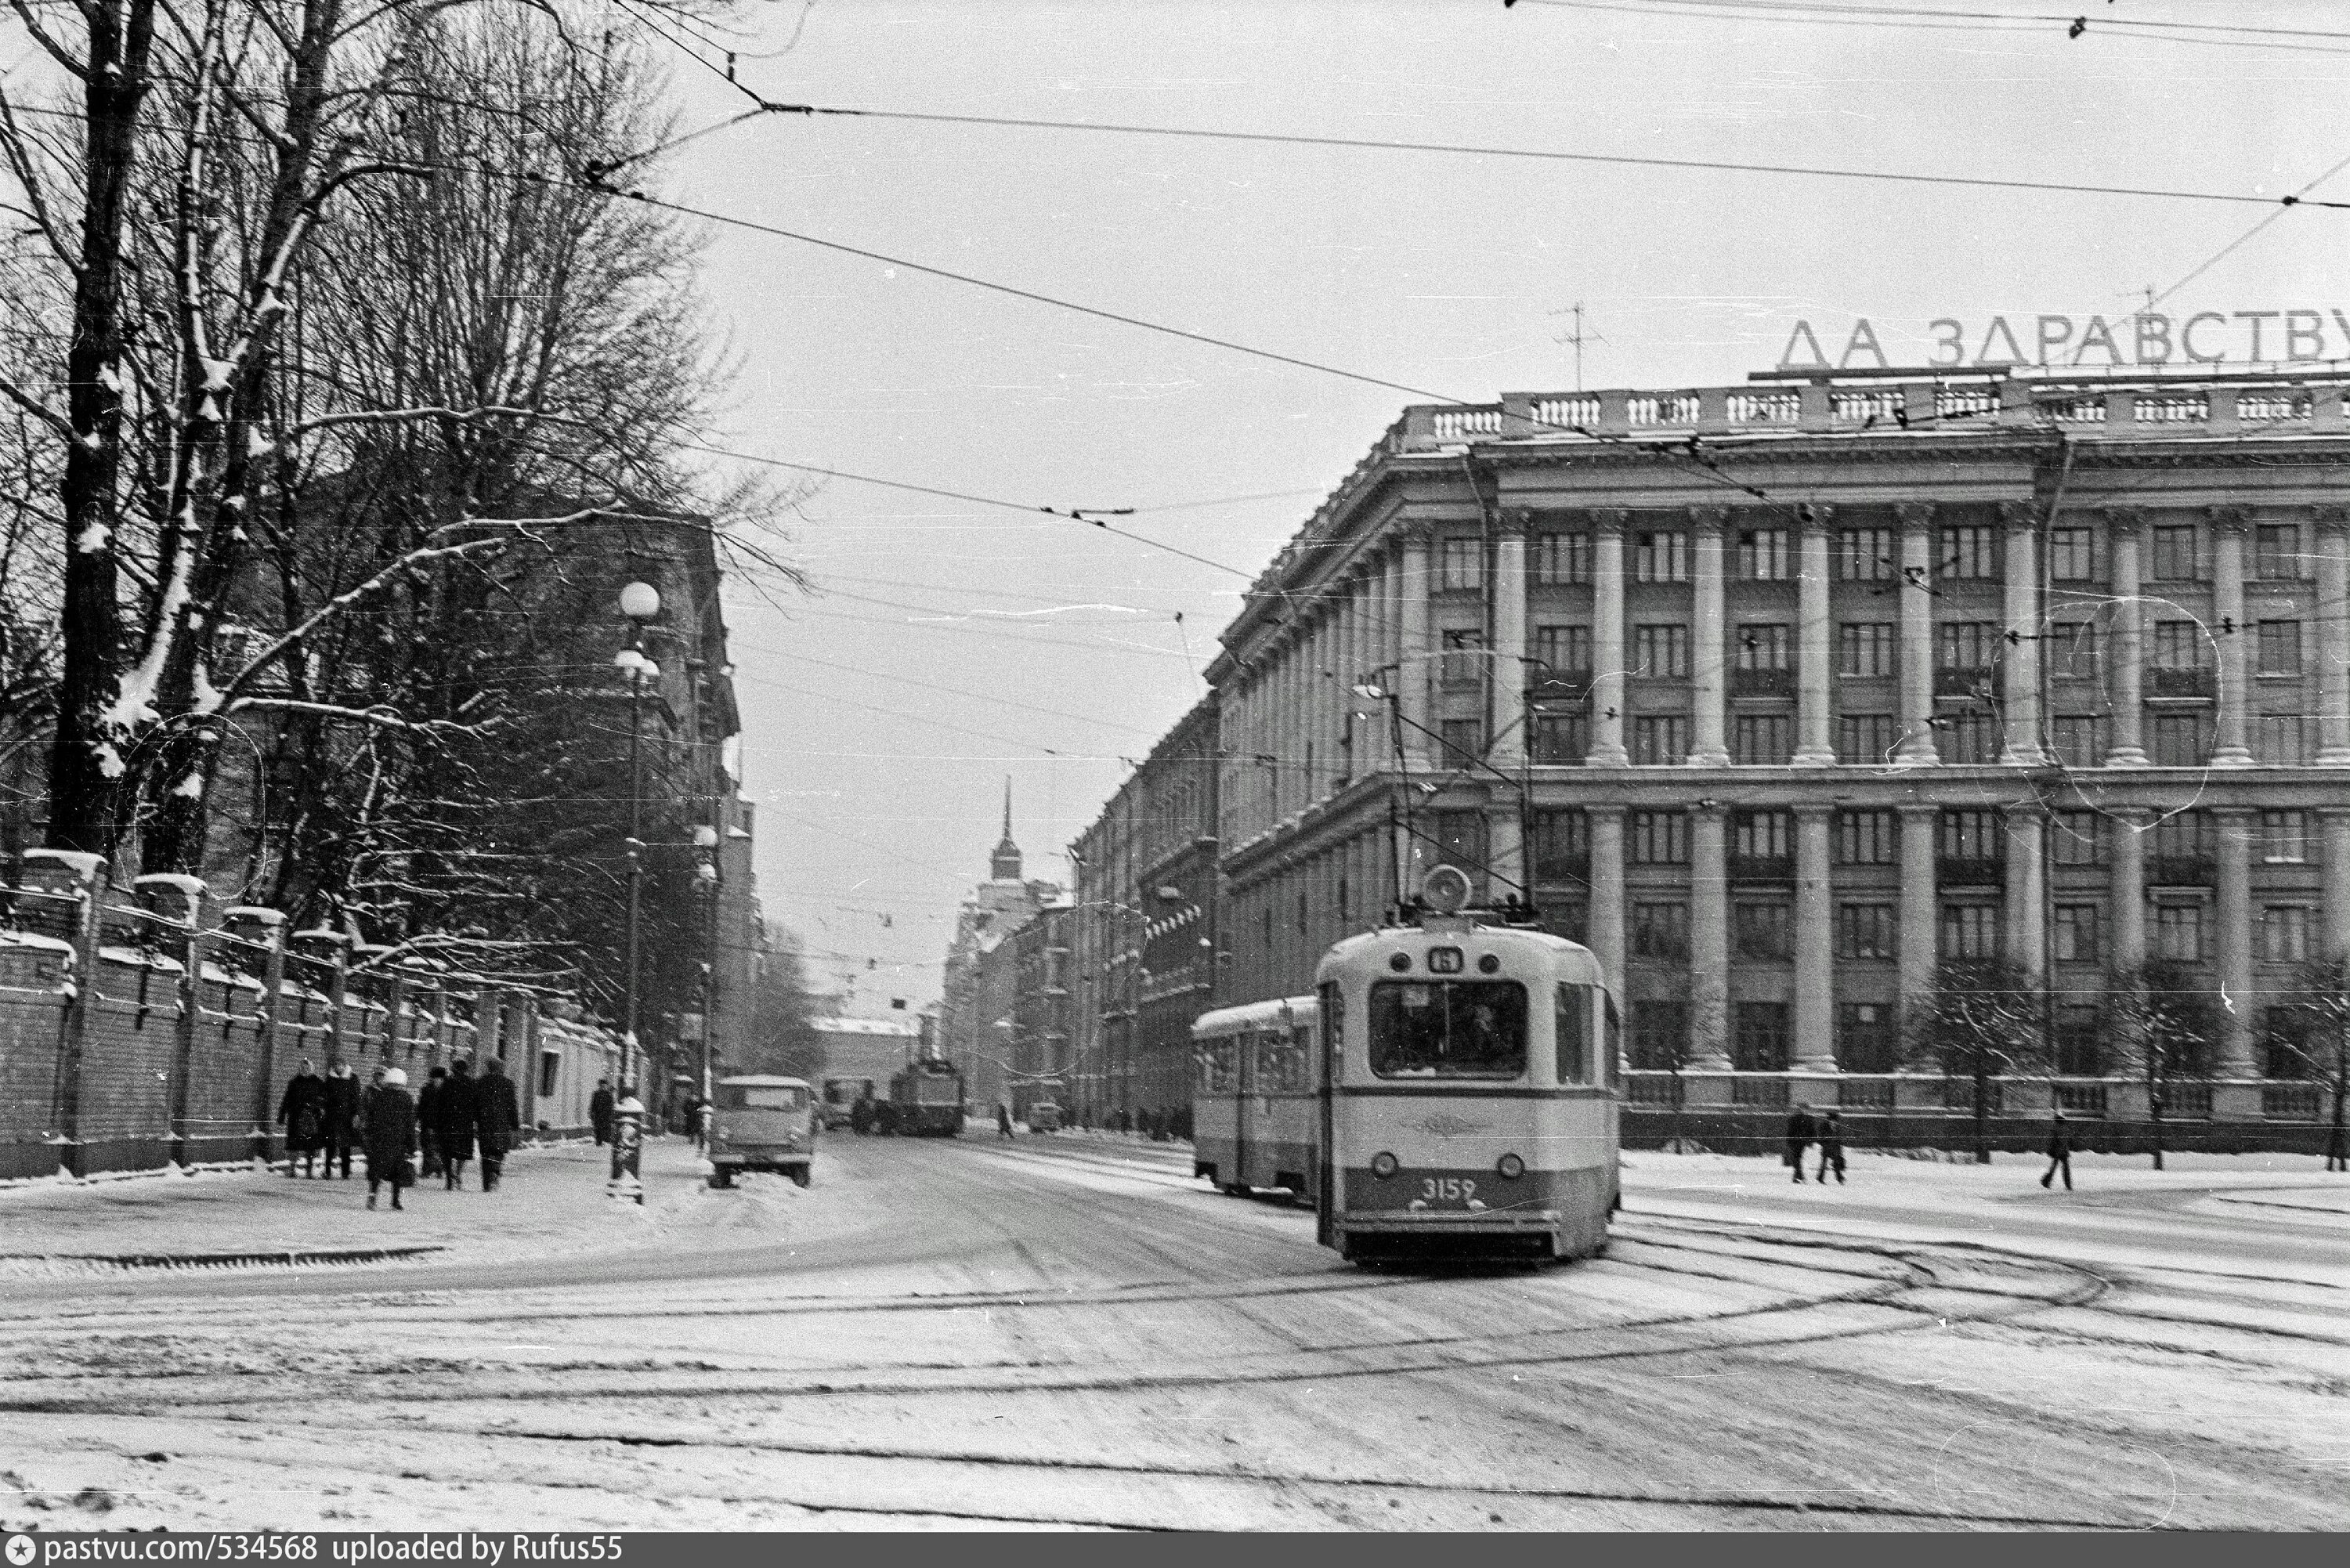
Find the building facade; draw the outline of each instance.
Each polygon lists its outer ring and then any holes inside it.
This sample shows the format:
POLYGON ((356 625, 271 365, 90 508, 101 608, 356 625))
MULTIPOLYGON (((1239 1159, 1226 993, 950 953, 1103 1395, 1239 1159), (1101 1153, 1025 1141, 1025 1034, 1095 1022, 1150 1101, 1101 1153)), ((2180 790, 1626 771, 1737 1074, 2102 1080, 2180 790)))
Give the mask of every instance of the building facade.
POLYGON ((1018 972, 1013 963, 990 961, 998 949, 1044 909, 1061 900, 1062 889, 1054 882, 1024 878, 1022 853, 1012 836, 1010 786, 1006 782, 1002 837, 991 856, 989 877, 962 904, 944 961, 941 997, 937 1008, 935 1036, 941 1054, 964 1072, 967 1096, 983 1109, 1008 1100, 1018 1073, 1010 1039, 1018 972))
POLYGON ((1951 961, 2004 964, 2043 992, 2064 1072, 2103 1072, 2109 985, 2150 961, 2181 965, 2226 1002, 2212 1064, 2214 1116, 2258 1117, 2291 976, 2306 958, 2350 950, 2350 518, 2344 381, 2281 377, 2169 383, 1919 375, 1669 391, 1507 396, 1492 406, 1409 409, 1253 587, 1218 656, 1221 1003, 1297 993, 1331 940, 1368 925, 1443 860, 1595 949, 1627 1005, 1634 1062, 1712 1072, 1885 1073, 1896 1067, 1900 1025, 1951 961))

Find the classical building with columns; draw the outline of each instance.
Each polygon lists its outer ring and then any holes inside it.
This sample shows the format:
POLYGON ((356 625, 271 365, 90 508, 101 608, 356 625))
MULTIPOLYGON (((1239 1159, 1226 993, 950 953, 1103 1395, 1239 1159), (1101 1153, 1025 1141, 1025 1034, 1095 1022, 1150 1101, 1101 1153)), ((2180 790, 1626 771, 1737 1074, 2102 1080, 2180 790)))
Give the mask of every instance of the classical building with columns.
POLYGON ((1633 1062, 1721 1073, 1887 1074, 1902 1019, 1946 960, 2002 959, 2046 990, 2059 1070, 2086 1079, 2105 1072, 2102 1000, 2112 977, 2153 959, 2191 965, 2224 1000, 2212 1116, 2259 1117, 2285 1009, 2271 1002, 2303 960, 2350 949, 2350 431, 2341 377, 2155 381, 1916 372, 1669 391, 1505 395, 1494 405, 1409 408, 1253 585, 1211 672, 1221 715, 1222 1002, 1304 992, 1322 949, 1374 920, 1438 860, 1456 863, 1597 951, 1628 1004, 1633 1062))

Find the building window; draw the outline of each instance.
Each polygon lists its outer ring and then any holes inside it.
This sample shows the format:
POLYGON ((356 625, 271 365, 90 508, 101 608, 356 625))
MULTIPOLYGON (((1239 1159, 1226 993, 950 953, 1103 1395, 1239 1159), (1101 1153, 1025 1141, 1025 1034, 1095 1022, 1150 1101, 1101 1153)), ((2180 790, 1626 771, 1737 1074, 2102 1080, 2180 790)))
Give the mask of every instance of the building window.
POLYGON ((1793 649, 1792 628, 1783 623, 1752 623, 1737 627, 1738 647, 1733 666, 1738 670, 1783 671, 1793 667, 1793 649))
POLYGON ((2299 676, 2303 670, 2301 623, 2296 620, 2263 620, 2258 623, 2258 673, 2266 676, 2299 676))
POLYGON ((1786 811, 1752 811, 1735 813, 1731 825, 1730 855, 1741 860, 1791 859, 1795 853, 1794 815, 1786 811))
POLYGON ((2152 555, 2151 576, 2154 580, 2168 582, 2194 582, 2199 577, 2197 530, 2193 524, 2159 525, 2151 530, 2152 555))
POLYGON ((2004 840, 2003 826, 1999 813, 1988 810, 1945 810, 1939 815, 1939 838, 1937 852, 1944 858, 1981 861, 2003 858, 2004 840))
POLYGON ((1837 754, 1839 762, 1850 765, 1885 764, 1890 762, 1898 739, 1897 722, 1893 714, 1841 714, 1837 721, 1837 754))
POLYGON ((2085 964, 2099 962, 2098 925, 2099 907, 2094 904, 2061 904, 2054 907, 2052 934, 2054 961, 2085 964))
POLYGON ((2290 766, 2305 765, 2307 759, 2304 721, 2300 715, 2258 715, 2255 739, 2256 759, 2263 763, 2290 766))
POLYGON ((2057 1073, 2064 1076, 2100 1076, 2104 1069, 2101 1039, 2101 1011, 2095 1003, 2064 1003, 2056 1008, 2054 1028, 2057 1073))
POLYGON ((1940 956, 1946 960, 1995 960, 2001 953, 2001 909, 1994 904, 1950 904, 1940 909, 1940 956))
POLYGON ((2087 680, 2100 680, 2103 671, 2100 656, 2101 645, 2098 628, 2095 622, 2076 620, 2054 622, 2049 628, 2048 669, 2052 678, 2087 680))
POLYGON ((1633 761, 1634 765, 1660 766, 1679 765, 1687 760, 1689 720, 1682 716, 1641 715, 1634 718, 1633 761))
POLYGON ((1939 624, 1935 629, 1938 669, 1950 670, 1988 671, 1995 661, 2000 642, 2000 629, 1996 623, 1978 621, 1954 621, 1939 624))
POLYGON ((1734 717, 1732 731, 1732 761, 1742 765, 1785 765, 1792 761, 1792 718, 1783 714, 1739 714, 1734 717))
POLYGON ((1631 1065, 1645 1070, 1671 1070, 1686 1061, 1689 1033, 1687 1003, 1678 1001, 1637 1001, 1631 1003, 1630 1030, 1631 1065))
POLYGON ((1838 673, 1846 677, 1879 678, 1893 675, 1896 627, 1891 623, 1845 623, 1839 627, 1838 673))
POLYGON ((1635 580, 1643 583, 1684 583, 1690 579, 1690 540, 1686 533, 1657 531, 1634 534, 1633 564, 1635 580))
POLYGON ((1690 628, 1679 623, 1643 623, 1635 628, 1634 642, 1635 662, 1631 674, 1657 678, 1687 679, 1690 673, 1690 628))
POLYGON ((1466 768, 1471 766, 1483 752, 1483 721, 1476 718, 1442 720, 1440 727, 1445 765, 1451 768, 1466 768))
POLYGON ((1533 817, 1534 869, 1537 880, 1582 880, 1588 858, 1587 817, 1580 808, 1537 809, 1533 817))
POLYGON ((1888 1004, 1875 1002, 1845 1002, 1838 1005, 1836 1049, 1839 1066, 1846 1073, 1877 1074, 1893 1072, 1897 1064, 1896 1036, 1893 1025, 1893 1010, 1888 1004))
POLYGON ((1789 1008, 1783 1002, 1742 1002, 1736 1003, 1733 1023, 1733 1067, 1739 1071, 1778 1072, 1786 1070, 1789 1058, 1789 1008))
POLYGON ((1552 586, 1587 584, 1591 580, 1591 536, 1586 533, 1555 532, 1534 535, 1529 545, 1529 569, 1534 584, 1552 586))
POLYGON ((1836 938, 1839 960, 1889 960, 1898 957, 1896 908, 1889 904, 1845 904, 1838 907, 1836 938))
POLYGON ((1754 961, 1783 961, 1793 957, 1792 905, 1784 901, 1741 902, 1733 907, 1732 932, 1736 957, 1754 961))
POLYGON ((1563 712, 1537 709, 1534 720, 1534 761, 1540 765, 1580 765, 1587 759, 1590 750, 1588 716, 1580 711, 1563 712))
POLYGON ((2049 826, 2052 857, 2056 866, 2094 867, 2103 863, 2103 840, 2105 819, 2099 812, 2085 810, 2053 812, 2049 826))
POLYGON ((1953 580, 1997 580, 1999 573, 1997 530, 1986 525, 1945 526, 1941 531, 1941 576, 1953 580))
POLYGON ((2277 580, 2293 580, 2307 576, 2301 548, 2299 525, 2291 524, 2258 525, 2255 536, 2254 564, 2256 576, 2262 579, 2277 580))
POLYGON ((1786 530, 1780 528, 1738 529, 1736 538, 1736 574, 1741 579, 1753 581, 1782 581, 1792 576, 1792 560, 1786 530))
POLYGON ((1442 592, 1473 591, 1482 589, 1484 578, 1482 541, 1475 536, 1446 537, 1440 542, 1438 589, 1442 592))
POLYGON ((2086 581, 2095 579, 2093 532, 2086 528, 2058 528, 2051 530, 2047 540, 2051 578, 2057 581, 2086 581))
POLYGON ((2157 821, 2150 833, 2150 854, 2158 858, 2199 860, 2210 857, 2213 852, 2215 835, 2211 817, 2204 811, 2189 810, 2174 813, 2157 821))
POLYGON ((2203 940, 2204 910, 2199 904, 2164 903, 2154 906, 2150 946, 2152 957, 2168 961, 2200 962, 2204 956, 2203 940))
POLYGON ((1839 811, 1836 819, 1836 858, 1839 865, 1891 865, 1898 859, 1898 819, 1896 812, 1881 811, 1839 811))
POLYGON ((2311 956, 2308 938, 2309 909, 2295 905, 2272 905, 2263 908, 2262 929, 2262 951, 2264 961, 2282 964, 2304 962, 2311 956))
POLYGON ((1892 531, 1884 527, 1842 530, 1836 537, 1833 559, 1835 575, 1841 581, 1890 581, 1898 574, 1892 531))
POLYGON ((2193 620, 2165 620, 2157 622, 2153 628, 2153 663, 2155 668, 2173 670, 2195 670, 2210 668, 2213 659, 2210 635, 2201 622, 2193 620))
POLYGON ((2094 715, 2063 715, 2051 720, 2052 736, 2057 761, 2064 766, 2079 769, 2100 767, 2108 747, 2109 727, 2106 717, 2094 715))
POLYGON ((1543 668, 1535 673, 1541 679, 1588 680, 1592 668, 1592 632, 1586 625, 1543 625, 1534 629, 1533 654, 1543 668))
POLYGON ((1951 763, 1996 763, 2002 750, 2002 733, 1994 713, 1980 709, 1971 709, 1934 721, 1943 736, 1938 747, 1941 761, 1951 763))
POLYGON ((2267 864, 2301 864, 2307 859, 2306 817, 2301 810, 2263 811, 2261 820, 2261 859, 2267 864))
POLYGON ((1630 816, 1631 860, 1635 864, 1659 866, 1680 866, 1689 863, 1687 815, 1679 812, 1635 811, 1630 816))
POLYGON ((1685 902, 1636 902, 1633 907, 1632 954, 1635 958, 1670 961, 1686 959, 1688 951, 1688 909, 1685 902))
POLYGON ((2179 767, 2201 767, 2207 763, 2211 752, 2211 721, 2200 713, 2174 713, 2155 715, 2152 723, 2152 763, 2158 766, 2179 767))
POLYGON ((1445 861, 1472 872, 1483 867, 1486 857, 1484 814, 1475 811, 1446 811, 1430 814, 1430 834, 1439 856, 1445 861))
POLYGON ((1473 684, 1480 680, 1484 661, 1482 655, 1484 641, 1482 632, 1471 629, 1442 631, 1440 679, 1446 685, 1473 684))

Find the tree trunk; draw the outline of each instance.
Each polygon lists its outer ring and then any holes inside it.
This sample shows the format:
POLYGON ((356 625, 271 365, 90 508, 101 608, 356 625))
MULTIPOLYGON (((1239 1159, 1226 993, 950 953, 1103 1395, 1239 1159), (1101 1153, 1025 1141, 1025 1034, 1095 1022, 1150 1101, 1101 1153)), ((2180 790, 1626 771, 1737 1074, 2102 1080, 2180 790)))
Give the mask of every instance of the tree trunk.
POLYGON ((1973 1110, 1976 1163, 1986 1166, 1992 1163, 1989 1128, 1989 1105, 1990 1075, 1979 1057, 1973 1080, 1973 1110))
POLYGON ((2153 1168, 2159 1171, 2164 1168, 2163 1109, 2161 1083, 2157 1081, 2149 1084, 2149 1111, 2153 1168))

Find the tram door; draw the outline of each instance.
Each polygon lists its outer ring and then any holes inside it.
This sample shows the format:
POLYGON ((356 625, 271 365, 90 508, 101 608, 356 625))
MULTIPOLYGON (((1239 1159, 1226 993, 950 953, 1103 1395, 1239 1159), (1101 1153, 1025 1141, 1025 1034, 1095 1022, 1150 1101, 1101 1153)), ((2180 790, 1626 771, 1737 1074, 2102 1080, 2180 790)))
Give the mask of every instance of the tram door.
POLYGON ((1326 983, 1319 988, 1319 1024, 1315 1060, 1315 1194, 1317 1242, 1325 1247, 1336 1245, 1336 1152, 1335 1147, 1336 1080, 1338 1076, 1344 1035, 1343 994, 1337 983, 1326 983))

